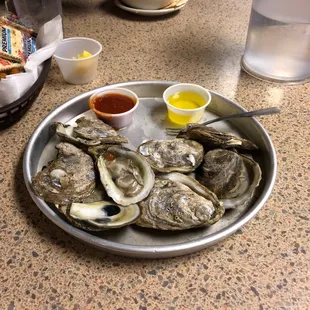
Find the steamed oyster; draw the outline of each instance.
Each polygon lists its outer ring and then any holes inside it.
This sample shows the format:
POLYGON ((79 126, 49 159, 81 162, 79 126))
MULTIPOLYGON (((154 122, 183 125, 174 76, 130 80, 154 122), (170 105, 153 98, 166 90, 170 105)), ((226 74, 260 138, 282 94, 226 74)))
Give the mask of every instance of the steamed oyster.
POLYGON ((174 171, 179 172, 183 172, 185 173, 194 171, 201 163, 203 158, 204 152, 202 145, 197 142, 189 140, 183 139, 173 139, 169 140, 150 140, 141 144, 138 148, 138 152, 144 156, 151 166, 156 172, 162 172, 166 173, 174 171))
POLYGON ((206 150, 209 150, 217 148, 236 148, 250 150, 254 150, 258 148, 255 144, 248 140, 237 137, 230 133, 222 132, 210 127, 198 124, 188 124, 181 130, 177 136, 177 138, 181 138, 188 139, 196 141, 200 143, 204 146, 206 150))
POLYGON ((224 214, 224 210, 220 202, 215 194, 207 188, 200 183, 195 179, 189 176, 179 173, 167 173, 169 174, 165 174, 158 176, 161 178, 168 179, 172 181, 181 183, 187 186, 188 187, 193 191, 199 195, 211 201, 216 208, 220 208, 221 209, 218 213, 222 216, 224 214))
POLYGON ((248 204, 253 196, 256 188, 259 184, 261 179, 261 170, 258 164, 253 160, 246 156, 244 156, 232 151, 221 149, 216 149, 206 153, 202 167, 202 173, 198 177, 198 181, 214 192, 223 204, 224 209, 234 208, 248 204))
POLYGON ((77 127, 74 130, 77 136, 90 140, 98 140, 104 143, 114 143, 112 144, 121 143, 129 143, 126 137, 120 136, 118 132, 110 126, 101 120, 97 118, 91 119, 84 117, 82 117, 76 120, 77 127))
POLYGON ((97 165, 100 175, 100 179, 108 195, 117 203, 124 206, 136 203, 147 197, 154 184, 154 174, 150 166, 144 157, 133 151, 123 147, 117 146, 111 146, 101 155, 99 157, 97 161, 97 165))
POLYGON ((154 186, 149 196, 144 200, 139 203, 141 210, 141 215, 136 223, 139 226, 163 230, 183 230, 198 227, 203 227, 213 224, 220 219, 224 212, 224 211, 214 199, 210 200, 196 193, 184 184, 166 179, 156 178, 154 186))
POLYGON ((93 191, 95 187, 95 172, 92 158, 81 150, 68 143, 59 143, 56 147, 58 150, 57 158, 50 163, 47 167, 37 173, 32 180, 32 186, 36 195, 48 202, 56 204, 64 204, 84 198, 90 195, 93 191))
POLYGON ((102 121, 96 118, 92 119, 84 117, 82 117, 76 120, 76 127, 58 122, 53 123, 52 126, 61 140, 70 142, 78 146, 94 146, 99 145, 104 143, 119 144, 124 143, 128 143, 127 138, 120 136, 117 131, 110 126, 106 124, 102 121))
POLYGON ((84 146, 92 146, 99 145, 101 142, 97 140, 89 140, 82 138, 79 137, 75 134, 74 129, 75 127, 58 122, 54 122, 51 126, 55 131, 62 141, 65 141, 74 144, 74 145, 83 147, 84 146))
POLYGON ((96 201, 98 202, 80 203, 73 203, 69 205, 63 205, 59 207, 60 212, 62 212, 73 225, 79 228, 90 231, 99 231, 114 228, 119 228, 134 223, 140 215, 140 210, 138 205, 134 204, 124 207, 118 205, 107 201, 96 201))
POLYGON ((109 199, 109 197, 106 192, 101 182, 96 182, 96 186, 93 192, 88 196, 83 198, 76 201, 74 202, 85 203, 90 203, 100 201, 108 201, 109 199))
POLYGON ((93 157, 93 158, 96 162, 100 156, 105 154, 107 151, 109 147, 114 146, 111 144, 103 144, 101 145, 89 147, 87 148, 86 152, 93 157))

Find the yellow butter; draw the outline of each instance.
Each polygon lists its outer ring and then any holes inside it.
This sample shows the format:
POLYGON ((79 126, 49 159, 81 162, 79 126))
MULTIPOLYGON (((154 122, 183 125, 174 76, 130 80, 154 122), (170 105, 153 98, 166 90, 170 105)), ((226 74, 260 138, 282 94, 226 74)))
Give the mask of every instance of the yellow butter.
MULTIPOLYGON (((196 93, 192 92, 179 92, 169 96, 168 100, 169 104, 177 108, 184 110, 194 110, 204 106, 206 102, 204 98, 200 95, 196 93)), ((168 116, 171 121, 175 123, 183 125, 192 122, 196 122, 200 119, 204 112, 198 113, 189 114, 185 114, 181 112, 174 111, 174 112, 168 109, 168 116)))

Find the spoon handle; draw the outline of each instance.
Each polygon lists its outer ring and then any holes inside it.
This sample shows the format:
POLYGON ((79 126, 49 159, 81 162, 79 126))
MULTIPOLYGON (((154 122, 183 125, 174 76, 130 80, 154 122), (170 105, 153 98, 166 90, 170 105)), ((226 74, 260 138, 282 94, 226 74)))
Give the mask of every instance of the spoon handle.
POLYGON ((247 112, 243 112, 226 116, 223 116, 203 123, 200 125, 207 125, 216 122, 224 120, 247 117, 264 115, 268 115, 280 113, 280 109, 276 107, 271 107, 269 108, 261 109, 247 112))

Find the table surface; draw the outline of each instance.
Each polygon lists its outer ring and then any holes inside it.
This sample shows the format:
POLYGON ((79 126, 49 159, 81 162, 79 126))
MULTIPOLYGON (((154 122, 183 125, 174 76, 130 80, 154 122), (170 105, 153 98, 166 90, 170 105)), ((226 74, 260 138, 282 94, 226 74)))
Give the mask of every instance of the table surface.
MULTIPOLYGON (((250 1, 226 1, 190 0, 183 10, 176 14, 154 18, 137 16, 120 10, 110 1, 73 1, 63 1, 64 37, 79 36, 91 37, 103 43, 103 51, 100 57, 98 75, 92 83, 82 86, 66 85, 54 61, 43 90, 25 117, 18 123, 0 133, 0 172, 1 212, 0 227, 1 265, 0 284, 1 290, 0 309, 219 309, 310 309, 309 282, 309 239, 310 234, 309 215, 309 152, 310 84, 290 86, 266 83, 255 79, 240 71, 240 58, 243 52, 251 5, 250 1), (117 257, 92 248, 71 237, 47 219, 32 201, 23 182, 22 169, 22 156, 27 141, 38 123, 52 110, 75 95, 106 84, 134 80, 168 80, 197 83, 222 94, 251 110, 277 105, 282 111, 281 115, 262 118, 261 121, 270 134, 277 152, 279 169, 275 188, 268 202, 255 218, 237 233, 220 243, 200 252, 177 258, 150 260, 117 257)), ((0 13, 5 12, 2 1, 0 13)))

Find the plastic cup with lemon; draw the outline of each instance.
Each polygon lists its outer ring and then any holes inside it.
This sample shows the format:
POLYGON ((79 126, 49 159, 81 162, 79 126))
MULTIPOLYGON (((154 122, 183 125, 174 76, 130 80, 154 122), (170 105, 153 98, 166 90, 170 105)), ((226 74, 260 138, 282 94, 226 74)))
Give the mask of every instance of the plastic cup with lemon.
POLYGON ((89 38, 77 37, 73 38, 64 39, 62 42, 57 48, 54 54, 54 57, 61 71, 64 78, 68 83, 75 84, 83 84, 91 82, 95 77, 97 73, 98 61, 99 55, 102 50, 102 46, 99 42, 89 38))

